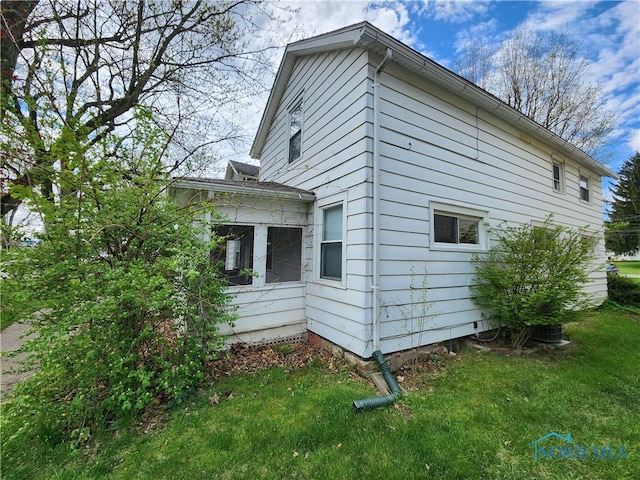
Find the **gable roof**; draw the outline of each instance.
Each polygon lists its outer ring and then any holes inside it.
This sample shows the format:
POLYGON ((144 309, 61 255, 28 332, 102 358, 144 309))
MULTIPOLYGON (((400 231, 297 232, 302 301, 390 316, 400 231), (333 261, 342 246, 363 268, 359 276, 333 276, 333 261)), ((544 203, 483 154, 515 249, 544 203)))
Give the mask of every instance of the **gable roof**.
POLYGON ((230 160, 228 164, 226 175, 226 179, 232 179, 231 173, 240 174, 249 177, 253 177, 257 179, 259 175, 259 168, 258 166, 245 163, 237 161, 230 160))
POLYGON ((250 152, 251 158, 259 158, 265 145, 266 140, 297 58, 307 55, 353 48, 363 48, 384 57, 388 47, 393 51, 391 61, 425 79, 438 85, 475 105, 516 126, 533 137, 553 146, 560 152, 575 158, 602 176, 617 178, 616 174, 576 147, 478 86, 437 63, 367 22, 362 22, 338 30, 289 44, 286 49, 250 152))

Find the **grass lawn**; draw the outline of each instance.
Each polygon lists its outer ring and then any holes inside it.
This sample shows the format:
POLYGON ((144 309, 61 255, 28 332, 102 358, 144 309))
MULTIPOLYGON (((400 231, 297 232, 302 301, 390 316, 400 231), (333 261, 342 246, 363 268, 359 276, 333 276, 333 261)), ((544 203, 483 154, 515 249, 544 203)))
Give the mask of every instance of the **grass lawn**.
MULTIPOLYGON (((167 423, 148 434, 123 429, 99 436, 81 450, 64 445, 12 445, 5 443, 11 432, 2 424, 2 477, 8 479, 367 479, 531 479, 640 479, 640 318, 610 310, 586 313, 583 322, 564 327, 571 345, 532 357, 506 356, 469 349, 444 360, 445 369, 422 376, 417 387, 393 406, 356 414, 350 405, 353 400, 376 395, 375 389, 344 366, 313 365, 297 370, 276 368, 234 376, 211 387, 173 411, 167 423), (534 459, 533 441, 551 432, 567 435, 593 457, 593 445, 600 451, 608 446, 618 459, 534 459), (219 404, 209 404, 215 394, 220 398, 219 404)), ((541 443, 547 447, 569 445, 556 438, 541 443)))
POLYGON ((640 261, 618 261, 613 263, 619 268, 620 274, 640 274, 640 261))

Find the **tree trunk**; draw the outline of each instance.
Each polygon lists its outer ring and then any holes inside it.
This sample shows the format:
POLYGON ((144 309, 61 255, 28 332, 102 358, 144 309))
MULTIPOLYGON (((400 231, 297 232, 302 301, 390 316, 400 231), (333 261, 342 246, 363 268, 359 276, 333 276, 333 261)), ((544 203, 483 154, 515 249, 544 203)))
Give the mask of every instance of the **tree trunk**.
POLYGON ((39 0, 22 0, 18 1, 2 1, 0 4, 1 20, 0 39, 1 77, 2 83, 11 82, 20 50, 27 19, 36 6, 39 0))

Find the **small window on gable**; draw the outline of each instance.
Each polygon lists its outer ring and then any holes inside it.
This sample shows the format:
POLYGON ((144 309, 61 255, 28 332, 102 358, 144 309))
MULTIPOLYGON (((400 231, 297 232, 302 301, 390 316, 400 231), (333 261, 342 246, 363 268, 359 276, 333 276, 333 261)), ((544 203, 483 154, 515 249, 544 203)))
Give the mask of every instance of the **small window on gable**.
POLYGON ((553 183, 553 187, 554 191, 559 192, 564 192, 564 173, 562 165, 554 162, 552 166, 553 183))
POLYGON ((301 157, 302 138, 303 118, 303 103, 299 102, 289 113, 289 134, 288 159, 289 163, 293 162, 301 157))
POLYGON ((580 197, 581 200, 588 202, 590 201, 589 178, 583 175, 580 175, 579 181, 580 197))

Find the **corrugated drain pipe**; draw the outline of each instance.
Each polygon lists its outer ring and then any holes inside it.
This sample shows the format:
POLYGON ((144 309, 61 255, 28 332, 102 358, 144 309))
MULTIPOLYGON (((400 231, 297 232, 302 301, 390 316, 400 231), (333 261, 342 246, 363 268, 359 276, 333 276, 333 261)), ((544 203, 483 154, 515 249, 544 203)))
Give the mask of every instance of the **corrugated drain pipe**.
POLYGON ((390 368, 387 362, 384 358, 380 350, 377 350, 371 355, 377 362, 391 393, 392 394, 373 397, 353 401, 353 407, 355 412, 358 413, 364 410, 370 410, 379 407, 393 404, 398 396, 402 395, 402 392, 396 379, 390 370, 390 368))

